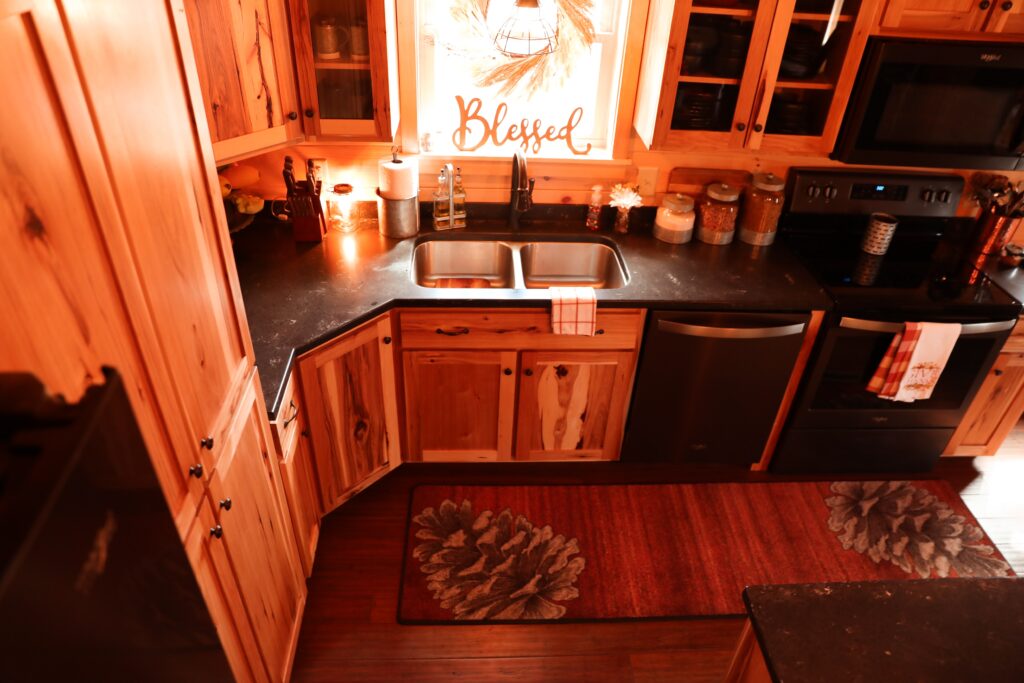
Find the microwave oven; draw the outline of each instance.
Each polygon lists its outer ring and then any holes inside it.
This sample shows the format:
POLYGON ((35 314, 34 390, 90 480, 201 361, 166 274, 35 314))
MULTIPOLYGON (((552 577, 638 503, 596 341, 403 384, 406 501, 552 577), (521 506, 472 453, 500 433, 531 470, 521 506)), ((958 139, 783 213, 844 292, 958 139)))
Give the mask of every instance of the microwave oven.
POLYGON ((1024 170, 1024 43, 978 43, 881 38, 869 40, 832 158, 849 163, 878 165, 978 169, 1024 170))

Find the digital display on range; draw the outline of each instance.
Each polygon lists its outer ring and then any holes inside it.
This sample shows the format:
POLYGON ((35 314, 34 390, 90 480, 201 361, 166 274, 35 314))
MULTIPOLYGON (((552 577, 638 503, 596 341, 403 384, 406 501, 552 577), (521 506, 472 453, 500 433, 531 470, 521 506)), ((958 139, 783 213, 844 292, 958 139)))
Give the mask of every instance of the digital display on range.
POLYGON ((860 183, 856 183, 852 185, 851 194, 851 199, 860 200, 873 200, 904 201, 908 193, 908 186, 895 184, 860 183))

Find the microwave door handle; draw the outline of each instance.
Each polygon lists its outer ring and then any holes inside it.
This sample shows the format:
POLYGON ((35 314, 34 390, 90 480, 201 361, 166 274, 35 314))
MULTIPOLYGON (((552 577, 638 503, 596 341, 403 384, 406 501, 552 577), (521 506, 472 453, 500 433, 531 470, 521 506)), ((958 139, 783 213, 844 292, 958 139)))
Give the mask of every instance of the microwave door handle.
MULTIPOLYGON (((863 331, 885 333, 898 333, 904 330, 904 323, 898 323, 842 317, 839 326, 843 328, 863 331)), ((960 335, 970 335, 981 334, 1011 330, 1016 325, 1017 319, 980 323, 971 323, 962 325, 960 335)))

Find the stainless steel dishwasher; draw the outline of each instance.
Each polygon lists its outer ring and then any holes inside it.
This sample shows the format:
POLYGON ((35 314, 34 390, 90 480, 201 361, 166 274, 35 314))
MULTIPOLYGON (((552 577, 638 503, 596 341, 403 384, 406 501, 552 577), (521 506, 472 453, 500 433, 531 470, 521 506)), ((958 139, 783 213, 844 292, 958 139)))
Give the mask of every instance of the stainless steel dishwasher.
POLYGON ((625 461, 662 461, 716 463, 747 466, 758 461, 769 435, 800 349, 810 314, 782 314, 654 311, 649 317, 621 459, 625 461))

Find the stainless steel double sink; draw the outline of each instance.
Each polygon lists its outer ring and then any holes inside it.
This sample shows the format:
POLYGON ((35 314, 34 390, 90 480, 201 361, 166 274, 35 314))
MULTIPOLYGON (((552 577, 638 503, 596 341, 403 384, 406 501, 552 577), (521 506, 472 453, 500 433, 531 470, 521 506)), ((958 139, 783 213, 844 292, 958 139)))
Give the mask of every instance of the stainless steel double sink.
POLYGON ((420 286, 440 288, 483 288, 528 289, 558 286, 587 286, 597 288, 620 288, 628 282, 628 272, 620 252, 614 244, 599 238, 586 237, 551 240, 518 241, 500 238, 467 238, 422 238, 414 247, 412 273, 413 281, 420 286))

